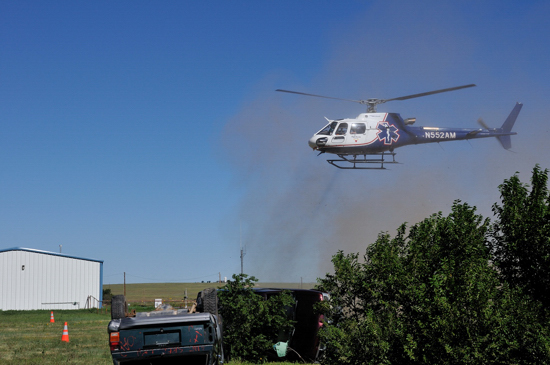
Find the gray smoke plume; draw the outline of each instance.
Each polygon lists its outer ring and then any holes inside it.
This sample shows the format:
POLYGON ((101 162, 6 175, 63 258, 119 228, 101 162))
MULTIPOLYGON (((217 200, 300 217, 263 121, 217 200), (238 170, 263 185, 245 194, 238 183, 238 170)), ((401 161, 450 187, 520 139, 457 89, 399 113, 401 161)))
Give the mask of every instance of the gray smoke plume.
MULTIPOLYGON (((475 128, 477 118, 482 116, 490 126, 499 127, 520 97, 529 98, 535 93, 547 91, 547 85, 534 83, 529 86, 506 87, 516 75, 503 80, 486 72, 496 62, 504 62, 477 46, 480 35, 469 29, 471 18, 450 2, 425 9, 399 3, 376 2, 370 10, 377 15, 364 14, 340 29, 333 39, 330 59, 321 73, 307 85, 280 83, 281 77, 273 74, 255 86, 259 91, 226 125, 222 138, 223 154, 235 173, 235 183, 244 193, 237 212, 231 217, 236 227, 242 222, 244 244, 246 248, 245 271, 265 281, 312 281, 331 270, 330 258, 339 250, 363 253, 381 231, 392 233, 404 222, 415 223, 439 211, 448 213, 454 200, 459 199, 477 207, 484 216, 491 217, 491 205, 499 200, 498 185, 519 170, 526 182, 533 167, 544 156, 549 157, 548 128, 534 117, 544 115, 543 108, 527 103, 517 122, 523 128, 543 127, 538 135, 512 137, 515 154, 502 149, 496 140, 480 140, 404 147, 397 150, 397 160, 402 163, 384 171, 358 171, 338 170, 325 162, 327 154, 317 157, 307 145, 307 140, 326 123, 323 117, 336 118, 354 117, 365 110, 361 105, 273 92, 280 88, 349 99, 388 98, 471 83, 484 83, 484 87, 381 105, 379 111, 399 112, 404 117, 417 117, 417 125, 448 126, 475 128), (539 143, 535 153, 532 142, 539 143), (416 19, 412 27, 409 19, 416 19)), ((507 63, 523 62, 508 55, 507 63)), ((505 45, 494 45, 498 52, 505 45)))

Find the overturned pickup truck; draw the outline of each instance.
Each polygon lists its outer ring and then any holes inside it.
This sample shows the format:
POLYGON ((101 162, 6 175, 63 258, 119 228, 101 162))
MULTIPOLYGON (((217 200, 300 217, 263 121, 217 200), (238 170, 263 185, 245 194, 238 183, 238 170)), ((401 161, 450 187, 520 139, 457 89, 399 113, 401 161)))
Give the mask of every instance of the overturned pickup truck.
MULTIPOLYGON (((123 294, 112 297, 111 320, 108 326, 109 339, 112 358, 114 364, 173 364, 177 363, 192 364, 222 365, 224 360, 222 342, 222 331, 221 326, 216 315, 207 312, 199 313, 191 313, 186 309, 175 310, 169 309, 158 311, 140 313, 128 312, 123 294)), ((211 303, 212 299, 207 296, 215 293, 205 291, 201 298, 203 302, 211 303)))
MULTIPOLYGON (((269 356, 271 361, 283 358, 288 361, 309 362, 316 362, 323 355, 324 347, 319 338, 319 332, 323 324, 323 316, 315 310, 315 305, 319 302, 330 299, 330 294, 316 290, 269 288, 252 288, 253 292, 261 296, 265 299, 286 291, 290 293, 294 300, 294 306, 287 308, 287 313, 294 322, 294 326, 292 330, 289 334, 280 334, 279 339, 279 344, 284 343, 283 351, 276 346, 269 356)), ((218 315, 219 310, 221 315, 224 313, 223 308, 217 308, 217 291, 213 288, 208 288, 199 293, 197 299, 197 306, 198 310, 205 311, 218 315)))

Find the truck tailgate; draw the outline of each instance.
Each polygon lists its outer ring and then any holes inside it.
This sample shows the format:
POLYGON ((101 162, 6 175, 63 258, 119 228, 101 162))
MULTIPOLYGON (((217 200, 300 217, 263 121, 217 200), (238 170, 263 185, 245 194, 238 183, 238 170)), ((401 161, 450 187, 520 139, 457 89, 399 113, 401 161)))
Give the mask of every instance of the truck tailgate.
POLYGON ((111 324, 109 330, 119 332, 120 341, 119 348, 111 351, 113 359, 123 363, 129 360, 133 363, 140 359, 168 358, 186 356, 190 362, 193 358, 199 363, 212 363, 212 357, 218 354, 218 346, 216 323, 209 313, 191 315, 181 315, 165 317, 157 317, 125 318, 116 323, 111 324))

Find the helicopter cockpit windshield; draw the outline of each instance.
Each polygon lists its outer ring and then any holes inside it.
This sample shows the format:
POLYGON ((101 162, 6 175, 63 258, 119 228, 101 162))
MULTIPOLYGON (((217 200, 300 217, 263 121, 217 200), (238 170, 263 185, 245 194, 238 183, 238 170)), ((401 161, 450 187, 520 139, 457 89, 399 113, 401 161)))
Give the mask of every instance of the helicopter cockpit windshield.
POLYGON ((338 124, 338 122, 331 122, 331 123, 325 126, 322 130, 317 133, 317 135, 332 135, 335 129, 338 124))

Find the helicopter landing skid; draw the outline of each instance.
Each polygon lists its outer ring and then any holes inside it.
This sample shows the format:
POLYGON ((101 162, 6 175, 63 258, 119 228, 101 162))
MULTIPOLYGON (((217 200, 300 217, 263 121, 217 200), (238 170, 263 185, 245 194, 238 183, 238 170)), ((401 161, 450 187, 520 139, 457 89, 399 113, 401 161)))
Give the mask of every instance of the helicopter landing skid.
POLYGON ((396 152, 382 152, 376 153, 368 154, 368 156, 379 156, 379 158, 367 158, 367 154, 359 155, 351 155, 337 154, 342 159, 331 160, 327 160, 327 162, 338 168, 343 169, 386 169, 383 164, 398 164, 399 162, 395 161, 396 152), (378 164, 381 166, 371 167, 363 166, 363 164, 378 164), (392 156, 392 161, 386 161, 383 156, 392 156), (337 164, 339 163, 350 164, 347 166, 342 166, 337 164), (349 158, 348 156, 353 156, 353 158, 349 158))

